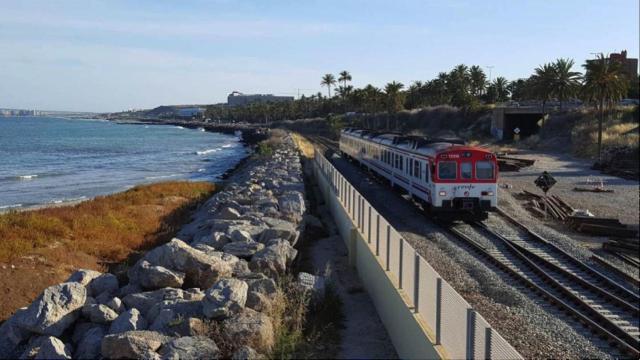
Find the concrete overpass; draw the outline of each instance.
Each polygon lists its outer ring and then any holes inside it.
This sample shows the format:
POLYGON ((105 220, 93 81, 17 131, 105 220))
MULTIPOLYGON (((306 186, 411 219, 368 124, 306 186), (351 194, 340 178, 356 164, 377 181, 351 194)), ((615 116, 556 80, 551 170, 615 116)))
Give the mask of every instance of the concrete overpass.
POLYGON ((493 109, 491 128, 491 132, 493 136, 500 140, 514 140, 514 129, 519 128, 519 132, 520 138, 525 138, 539 132, 540 127, 539 122, 543 117, 542 106, 531 106, 513 107, 501 106, 493 109))

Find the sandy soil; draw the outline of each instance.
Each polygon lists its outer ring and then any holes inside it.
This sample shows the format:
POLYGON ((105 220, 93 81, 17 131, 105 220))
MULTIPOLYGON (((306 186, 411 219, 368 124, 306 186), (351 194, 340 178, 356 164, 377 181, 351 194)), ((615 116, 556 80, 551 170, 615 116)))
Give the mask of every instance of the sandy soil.
POLYGON ((510 156, 537 160, 533 166, 521 169, 520 172, 505 172, 500 174, 500 184, 512 184, 513 188, 507 190, 512 194, 517 193, 524 189, 541 194, 542 192, 535 186, 534 181, 543 171, 548 171, 558 182, 549 193, 557 195, 574 207, 580 209, 588 209, 596 216, 618 218, 623 223, 638 227, 640 210, 639 201, 639 182, 603 174, 598 171, 590 169, 592 162, 579 159, 563 153, 545 153, 521 150, 518 154, 510 156), (574 187, 589 188, 601 182, 608 189, 613 189, 614 193, 573 192, 574 187))

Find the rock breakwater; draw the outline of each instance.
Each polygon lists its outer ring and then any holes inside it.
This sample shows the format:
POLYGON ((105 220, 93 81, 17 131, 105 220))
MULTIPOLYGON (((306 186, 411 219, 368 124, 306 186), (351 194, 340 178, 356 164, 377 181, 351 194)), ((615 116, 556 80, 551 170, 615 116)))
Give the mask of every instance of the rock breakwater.
POLYGON ((297 255, 296 245, 304 228, 306 207, 301 163, 291 137, 287 137, 269 158, 253 157, 228 178, 226 185, 200 208, 173 240, 146 253, 121 276, 89 270, 78 270, 63 283, 49 287, 29 306, 19 310, 0 327, 0 357, 15 358, 216 358, 220 357, 255 358, 267 353, 274 344, 274 325, 267 312, 276 296, 278 279, 284 275, 297 255), (222 340, 209 336, 212 325, 221 330, 222 340), (216 341, 225 341, 225 352, 231 346, 231 352, 225 353, 216 341))

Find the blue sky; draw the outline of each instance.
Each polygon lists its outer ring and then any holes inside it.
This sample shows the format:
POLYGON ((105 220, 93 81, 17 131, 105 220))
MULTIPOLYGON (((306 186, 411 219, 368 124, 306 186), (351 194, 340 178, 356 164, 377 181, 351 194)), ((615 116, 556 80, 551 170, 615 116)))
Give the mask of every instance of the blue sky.
POLYGON ((395 79, 407 85, 416 80, 428 80, 460 63, 493 66, 492 75, 514 79, 528 76, 536 66, 560 57, 574 58, 578 66, 595 52, 611 52, 627 49, 631 57, 639 57, 639 5, 637 0, 495 0, 338 1, 330 0, 242 1, 238 0, 184 1, 153 0, 131 1, 54 0, 48 1, 0 0, 0 107, 88 111, 117 111, 130 108, 148 108, 163 104, 224 103, 229 92, 292 94, 321 92, 320 79, 323 74, 348 70, 352 73, 354 87, 371 83, 377 87, 395 79))

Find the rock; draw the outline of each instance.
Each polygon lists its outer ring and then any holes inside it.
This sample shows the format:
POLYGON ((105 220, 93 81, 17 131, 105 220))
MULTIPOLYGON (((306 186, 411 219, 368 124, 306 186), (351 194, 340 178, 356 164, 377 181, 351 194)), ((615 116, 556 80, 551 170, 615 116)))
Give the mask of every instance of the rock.
POLYGON ((91 328, 87 331, 79 342, 76 349, 75 353, 73 355, 74 358, 83 359, 96 359, 100 357, 102 340, 105 335, 105 330, 101 327, 97 326, 91 328))
POLYGON ((225 252, 241 258, 250 258, 257 252, 264 248, 264 244, 253 241, 248 242, 233 242, 229 243, 223 247, 223 251, 225 252))
POLYGON ((271 241, 270 245, 255 253, 251 259, 249 266, 252 271, 261 272, 271 277, 276 277, 285 273, 287 267, 295 257, 297 255, 297 251, 285 240, 278 240, 274 241, 271 241))
POLYGON ((224 232, 215 231, 210 234, 203 236, 199 237, 192 245, 193 247, 198 248, 197 245, 201 244, 209 246, 217 250, 222 249, 223 246, 230 242, 230 239, 224 232))
POLYGON ((233 279, 224 279, 219 281, 206 291, 205 299, 203 301, 203 311, 205 316, 209 318, 219 319, 223 319, 228 317, 244 308, 246 302, 248 286, 243 280, 233 279))
POLYGON ((232 207, 226 206, 222 208, 216 213, 215 217, 219 219, 230 220, 234 220, 238 219, 241 215, 239 211, 232 207))
POLYGON ((105 292, 111 294, 115 293, 119 288, 119 284, 116 276, 110 273, 106 273, 97 277, 90 282, 88 287, 92 296, 97 296, 105 292))
POLYGON ((139 284, 143 289, 155 289, 167 287, 174 287, 178 288, 182 286, 184 282, 185 274, 184 272, 170 270, 162 266, 156 266, 152 265, 147 261, 143 260, 138 262, 135 266, 128 271, 129 280, 133 283, 139 284))
POLYGON ((301 219, 303 215, 306 210, 303 194, 299 191, 288 191, 279 196, 278 200, 279 206, 280 211, 290 216, 295 219, 301 219))
POLYGON ((106 305, 117 313, 119 314, 125 311, 126 309, 121 299, 117 297, 113 297, 111 300, 106 303, 106 305))
POLYGON ((183 293, 183 298, 186 300, 201 300, 204 298, 205 294, 201 289, 197 288, 192 288, 185 290, 183 293))
POLYGON ((81 269, 74 272, 65 282, 76 282, 82 284, 83 286, 87 286, 94 279, 104 274, 98 271, 86 269, 81 269))
POLYGON ((185 273, 185 283, 202 288, 208 288, 219 279, 230 276, 232 272, 231 266, 217 258, 209 256, 202 252, 193 248, 182 241, 175 238, 168 243, 154 249, 147 253, 141 261, 147 261, 153 265, 161 266, 176 271, 185 273))
POLYGON ((112 322, 108 332, 110 334, 114 334, 121 333, 134 330, 146 330, 148 325, 145 319, 137 308, 133 308, 126 311, 121 314, 112 322))
POLYGON ((321 220, 314 216, 310 214, 305 214, 303 217, 303 225, 306 227, 310 227, 318 229, 322 229, 325 227, 324 226, 321 220))
POLYGON ((174 324, 171 328, 171 335, 180 337, 185 336, 192 336, 207 335, 208 331, 207 325, 202 319, 190 317, 183 320, 174 324))
POLYGON ((33 338, 29 343, 25 351, 20 358, 25 359, 72 359, 72 349, 70 345, 66 345, 58 338, 51 336, 42 336, 33 338))
POLYGON ((107 306, 102 304, 86 304, 82 309, 82 314, 92 322, 94 323, 105 324, 109 323, 115 320, 119 316, 116 312, 107 306))
POLYGON ((247 231, 239 229, 235 229, 231 232, 230 237, 232 242, 252 242, 253 240, 251 234, 247 231))
POLYGON ((143 290, 139 285, 135 284, 128 284, 120 289, 118 293, 118 295, 121 299, 131 294, 138 293, 142 292, 143 290))
POLYGON ((74 344, 78 344, 91 329, 96 328, 101 328, 105 334, 108 327, 102 324, 97 324, 86 321, 79 321, 74 325, 72 337, 72 341, 74 344))
POLYGON ((183 337, 172 340, 162 347, 163 348, 159 352, 163 359, 171 360, 192 359, 216 359, 220 356, 220 352, 215 342, 207 337, 201 336, 194 336, 192 337, 183 337))
POLYGON ((108 292, 104 292, 94 298, 89 298, 94 300, 90 302, 93 303, 94 303, 106 305, 113 297, 113 294, 112 294, 108 292))
POLYGON ((122 299, 123 301, 128 308, 136 308, 144 315, 157 303, 164 301, 168 301, 182 299, 184 298, 184 291, 181 289, 165 288, 152 291, 144 292, 128 295, 122 299))
POLYGON ((250 285, 248 291, 261 293, 268 296, 268 297, 273 298, 276 294, 277 290, 277 286, 275 281, 271 278, 265 276, 260 278, 244 280, 250 285))
POLYGON ((273 325, 270 319, 267 315, 245 308, 243 311, 223 321, 222 325, 224 330, 223 335, 228 342, 235 344, 239 346, 249 344, 254 345, 260 349, 267 351, 271 349, 274 343, 273 325))
POLYGON ((136 359, 159 358, 159 356, 156 352, 161 346, 169 342, 171 338, 156 332, 150 331, 128 331, 123 333, 107 335, 103 340, 101 346, 101 353, 103 357, 114 359, 120 359, 124 358, 131 359, 136 359))
POLYGON ((248 263, 246 260, 242 259, 238 259, 238 261, 234 263, 233 267, 232 268, 232 274, 234 277, 243 276, 248 274, 252 271, 249 268, 248 263))
POLYGON ((184 317, 203 317, 203 301, 199 300, 192 300, 176 299, 178 300, 163 301, 155 304, 146 314, 147 319, 155 319, 163 310, 167 309, 173 311, 176 316, 184 317))
POLYGON ((325 281, 324 277, 318 276, 303 272, 299 272, 297 279, 297 283, 304 289, 311 292, 315 298, 321 298, 324 296, 325 286, 325 281))
POLYGON ((265 312, 271 309, 272 303, 269 297, 262 293, 254 291, 250 291, 247 295, 246 307, 261 312, 265 312))
POLYGON ((45 335, 60 336, 65 329, 75 322, 79 315, 79 313, 87 298, 87 289, 79 283, 75 282, 64 283, 48 287, 25 311, 18 314, 16 320, 16 325, 36 333, 45 335))
POLYGON ((244 345, 234 352, 231 358, 233 360, 256 360, 265 358, 255 350, 249 346, 245 345, 244 345))
POLYGON ((19 309, 13 316, 0 325, 0 357, 4 356, 9 357, 15 352, 19 344, 29 339, 31 332, 16 325, 16 321, 22 312, 26 311, 26 309, 19 309))
POLYGON ((267 243, 273 240, 278 239, 282 239, 290 241, 292 243, 297 239, 298 235, 298 231, 292 225, 291 227, 287 226, 280 227, 270 228, 263 231, 260 237, 260 243, 267 243))

